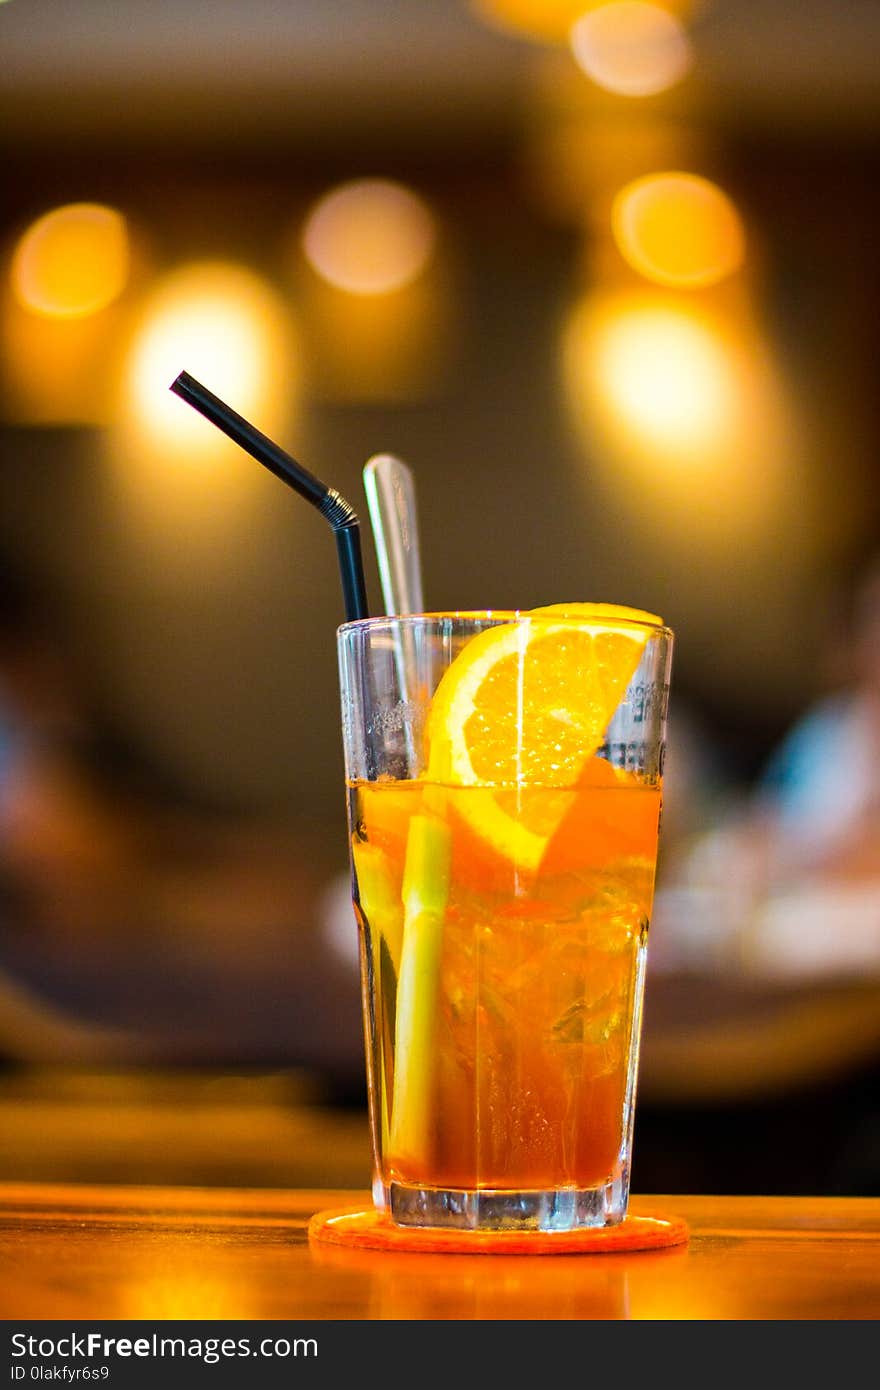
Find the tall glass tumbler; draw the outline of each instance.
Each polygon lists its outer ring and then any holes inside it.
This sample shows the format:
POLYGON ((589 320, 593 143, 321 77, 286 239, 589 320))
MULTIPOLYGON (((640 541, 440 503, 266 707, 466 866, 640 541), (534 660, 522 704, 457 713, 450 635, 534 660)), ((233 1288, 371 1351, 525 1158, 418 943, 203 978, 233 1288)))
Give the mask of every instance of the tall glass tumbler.
POLYGON ((604 606, 588 617, 493 612, 368 619, 342 625, 338 637, 354 909, 359 931, 375 1201, 398 1225, 560 1231, 618 1223, 627 1211, 647 938, 654 886, 673 634, 661 624, 604 606))

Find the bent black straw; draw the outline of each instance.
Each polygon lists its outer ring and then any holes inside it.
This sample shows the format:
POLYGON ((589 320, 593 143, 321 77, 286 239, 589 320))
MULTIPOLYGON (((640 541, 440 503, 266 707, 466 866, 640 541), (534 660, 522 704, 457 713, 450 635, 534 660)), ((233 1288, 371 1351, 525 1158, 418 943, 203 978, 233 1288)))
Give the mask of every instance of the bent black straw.
POLYGON ((171 384, 169 389, 194 408, 277 477, 310 502, 329 523, 335 535, 342 582, 346 619, 351 621, 369 617, 361 551, 359 519, 353 508, 335 489, 328 487, 276 444, 184 370, 171 384))

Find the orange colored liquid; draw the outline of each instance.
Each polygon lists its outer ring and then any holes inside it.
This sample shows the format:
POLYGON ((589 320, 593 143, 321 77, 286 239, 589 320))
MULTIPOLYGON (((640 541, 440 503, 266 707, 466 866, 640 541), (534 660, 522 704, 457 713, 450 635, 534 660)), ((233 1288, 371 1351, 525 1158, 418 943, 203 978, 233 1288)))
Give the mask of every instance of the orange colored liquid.
POLYGON ((436 788, 425 782, 354 784, 350 787, 350 823, 364 965, 366 1041, 374 1140, 382 1182, 443 1188, 529 1190, 595 1187, 611 1179, 618 1164, 631 1115, 647 931, 652 899, 661 789, 612 772, 605 768, 576 789, 532 788, 504 793, 505 809, 530 825, 556 826, 539 865, 525 871, 480 839, 474 828, 476 799, 487 796, 485 788, 436 788), (434 1010, 428 1086, 428 1125, 419 1154, 395 1149, 392 1111, 396 1068, 407 1060, 396 1055, 396 1010, 403 924, 404 866, 410 817, 427 813, 440 819, 449 831, 449 879, 440 929, 439 966, 428 1006, 434 1010))

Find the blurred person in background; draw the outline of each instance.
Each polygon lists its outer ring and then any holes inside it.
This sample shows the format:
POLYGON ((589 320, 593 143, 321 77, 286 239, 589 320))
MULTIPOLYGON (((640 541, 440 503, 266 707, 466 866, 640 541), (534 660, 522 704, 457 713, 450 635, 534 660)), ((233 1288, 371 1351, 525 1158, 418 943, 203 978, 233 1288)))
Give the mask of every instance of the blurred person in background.
POLYGON ((791 724, 753 783, 709 808, 709 822, 678 841, 658 881, 643 1057, 643 1086, 637 1152, 654 1190, 784 1191, 871 1195, 880 1191, 880 638, 880 555, 858 567, 830 612, 819 656, 824 688, 791 724))
POLYGON ((756 858, 764 899, 745 946, 756 967, 770 974, 880 979, 880 645, 880 555, 875 555, 861 570, 830 633, 828 663, 834 687, 809 706, 772 755, 754 795, 753 834, 758 843, 756 858))
POLYGON ((820 654, 824 690, 797 718, 771 754, 753 788, 706 832, 696 836, 676 865, 676 887, 714 895, 714 913, 705 916, 702 950, 765 978, 880 976, 880 669, 880 556, 871 557, 830 615, 820 654))
POLYGON ((767 820, 773 839, 773 852, 779 873, 824 873, 854 881, 880 876, 880 790, 877 783, 880 764, 880 555, 873 557, 859 577, 852 597, 832 626, 828 664, 835 687, 810 706, 785 737, 770 760, 757 792, 757 814, 767 820))

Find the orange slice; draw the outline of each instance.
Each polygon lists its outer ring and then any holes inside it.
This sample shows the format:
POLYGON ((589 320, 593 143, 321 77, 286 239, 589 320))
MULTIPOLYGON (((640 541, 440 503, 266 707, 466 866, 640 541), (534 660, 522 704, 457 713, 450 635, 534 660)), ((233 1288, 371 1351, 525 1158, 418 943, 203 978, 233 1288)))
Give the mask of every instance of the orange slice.
POLYGON ((427 774, 429 781, 482 789, 456 799, 456 808, 483 843, 524 871, 537 872, 549 838, 566 813, 583 769, 603 741, 607 727, 641 659, 648 637, 662 622, 654 614, 607 604, 562 604, 524 614, 532 621, 489 628, 469 641, 444 674, 434 696, 428 722, 429 758, 427 774))
POLYGON ((605 603, 562 603, 523 614, 531 623, 501 624, 477 635, 461 651, 439 682, 428 720, 428 781, 482 789, 456 799, 456 809, 483 843, 526 872, 536 873, 549 839, 570 807, 571 791, 600 744, 642 656, 650 634, 663 624, 656 614, 605 603))

